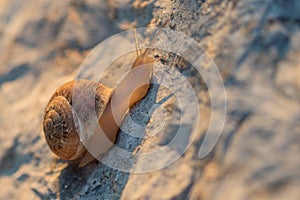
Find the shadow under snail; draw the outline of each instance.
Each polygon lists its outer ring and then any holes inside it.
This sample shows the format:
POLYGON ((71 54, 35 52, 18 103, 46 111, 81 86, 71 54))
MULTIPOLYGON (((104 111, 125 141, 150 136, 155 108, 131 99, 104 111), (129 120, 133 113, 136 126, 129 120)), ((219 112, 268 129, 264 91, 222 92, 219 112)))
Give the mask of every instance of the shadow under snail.
POLYGON ((132 66, 129 72, 117 85, 114 89, 99 83, 88 80, 73 80, 61 86, 55 91, 46 107, 43 124, 44 133, 48 145, 53 153, 59 157, 68 160, 73 160, 81 158, 80 167, 85 166, 96 158, 89 152, 90 148, 99 156, 109 149, 109 147, 99 148, 99 144, 101 144, 95 133, 88 133, 92 135, 82 138, 82 133, 78 133, 81 129, 81 125, 79 121, 74 113, 74 109, 79 113, 78 118, 82 118, 81 114, 86 112, 90 109, 94 109, 100 126, 111 143, 115 143, 120 123, 131 106, 143 98, 147 93, 152 75, 152 70, 155 59, 147 55, 149 50, 148 48, 141 54, 137 48, 137 57, 132 66), (74 108, 74 99, 74 91, 79 92, 83 102, 85 102, 82 107, 74 108), (86 143, 90 145, 88 151, 82 141, 84 139, 90 140, 86 143))

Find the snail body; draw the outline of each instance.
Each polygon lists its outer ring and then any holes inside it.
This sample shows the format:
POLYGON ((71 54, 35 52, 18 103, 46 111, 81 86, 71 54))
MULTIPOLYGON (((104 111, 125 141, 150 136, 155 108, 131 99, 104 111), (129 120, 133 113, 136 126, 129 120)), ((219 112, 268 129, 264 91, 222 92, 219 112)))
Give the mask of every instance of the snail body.
POLYGON ((47 143, 52 152, 59 157, 68 160, 73 160, 81 158, 80 166, 84 166, 109 149, 109 142, 102 142, 98 140, 102 140, 97 131, 90 133, 80 133, 82 129, 82 120, 89 122, 92 111, 95 113, 99 124, 105 135, 112 144, 115 142, 118 130, 123 118, 131 106, 145 96, 148 90, 152 74, 152 70, 154 62, 154 58, 147 56, 148 48, 142 54, 138 55, 129 72, 120 82, 115 88, 110 88, 102 84, 88 80, 73 80, 61 86, 55 91, 46 107, 43 125, 44 132, 47 143), (81 94, 76 96, 81 98, 79 101, 84 103, 76 104, 74 101, 74 93, 81 94), (88 150, 92 150, 94 153, 88 152, 85 145, 89 145, 88 150))

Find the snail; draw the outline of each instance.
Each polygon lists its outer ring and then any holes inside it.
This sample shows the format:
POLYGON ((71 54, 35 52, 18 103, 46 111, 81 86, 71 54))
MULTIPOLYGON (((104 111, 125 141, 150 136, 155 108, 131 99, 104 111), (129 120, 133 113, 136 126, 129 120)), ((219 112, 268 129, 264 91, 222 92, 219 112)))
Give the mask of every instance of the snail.
POLYGON ((88 80, 74 80, 64 84, 55 91, 46 107, 43 124, 43 128, 46 141, 51 151, 57 156, 66 160, 72 160, 81 159, 79 166, 82 167, 94 160, 98 156, 106 152, 116 140, 119 127, 125 115, 131 106, 143 98, 148 91, 152 74, 152 70, 154 63, 154 58, 148 55, 149 48, 146 48, 143 53, 140 53, 137 45, 137 56, 128 74, 119 82, 115 88, 110 88, 102 84, 88 80), (96 114, 98 122, 105 135, 104 140, 96 130, 91 133, 85 133, 82 129, 83 124, 79 121, 83 120, 88 121, 90 116, 90 110, 94 110, 96 114), (78 93, 80 105, 74 105, 74 92, 78 93), (86 145, 90 145, 87 151, 86 145), (93 153, 89 152, 91 148, 93 153))

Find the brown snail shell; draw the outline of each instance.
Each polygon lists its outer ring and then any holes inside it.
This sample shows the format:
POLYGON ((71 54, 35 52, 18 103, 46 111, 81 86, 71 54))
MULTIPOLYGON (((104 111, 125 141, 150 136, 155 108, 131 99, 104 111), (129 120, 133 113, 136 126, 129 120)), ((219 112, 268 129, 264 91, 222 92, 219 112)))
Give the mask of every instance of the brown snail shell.
POLYGON ((88 120, 90 111, 94 109, 98 118, 101 116, 109 101, 114 90, 99 83, 87 80, 73 80, 61 86, 55 91, 46 107, 43 125, 44 129, 44 132, 47 143, 54 154, 61 158, 68 160, 73 160, 81 157, 86 150, 78 133, 79 127, 78 118, 88 120), (74 98, 74 93, 80 93, 80 97, 83 97, 83 101, 85 101, 85 106, 77 107, 72 104, 72 98, 74 98))

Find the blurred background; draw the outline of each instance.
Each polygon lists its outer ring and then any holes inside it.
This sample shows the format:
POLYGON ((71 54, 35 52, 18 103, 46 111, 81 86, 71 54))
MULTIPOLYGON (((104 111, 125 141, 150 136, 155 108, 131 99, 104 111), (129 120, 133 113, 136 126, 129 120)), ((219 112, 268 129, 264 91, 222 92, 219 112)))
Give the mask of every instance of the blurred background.
MULTIPOLYGON (((210 0, 194 0, 190 1, 170 0, 68 0, 62 1, 40 0, 0 0, 0 7, 0 189, 0 199, 296 199, 300 198, 299 186, 300 182, 300 103, 300 3, 296 0, 285 1, 273 0, 262 1, 210 0), (59 86, 75 77, 78 67, 91 50, 99 43, 110 36, 133 27, 161 26, 168 20, 167 28, 181 32, 199 42, 214 60, 222 75, 227 95, 227 118, 221 137, 211 154, 204 159, 199 159, 198 154, 210 117, 209 94, 203 82, 194 87, 200 100, 201 120, 200 130, 187 152, 177 161, 165 169, 143 174, 133 174, 112 169, 96 161, 84 168, 78 168, 76 162, 68 162, 55 159, 49 150, 43 136, 42 123, 45 107, 54 90, 59 86)), ((160 135, 144 140, 133 140, 121 135, 117 142, 134 151, 145 151, 169 141, 167 137, 160 135)), ((156 97, 154 93, 157 88, 151 86, 149 96, 131 112, 139 121, 140 113, 156 97)), ((185 68, 178 63, 177 67, 188 77, 190 82, 194 82, 198 76, 190 66, 185 68)), ((180 122, 170 120, 169 134, 180 122)), ((161 120, 162 116, 153 115, 150 120, 161 120)))

